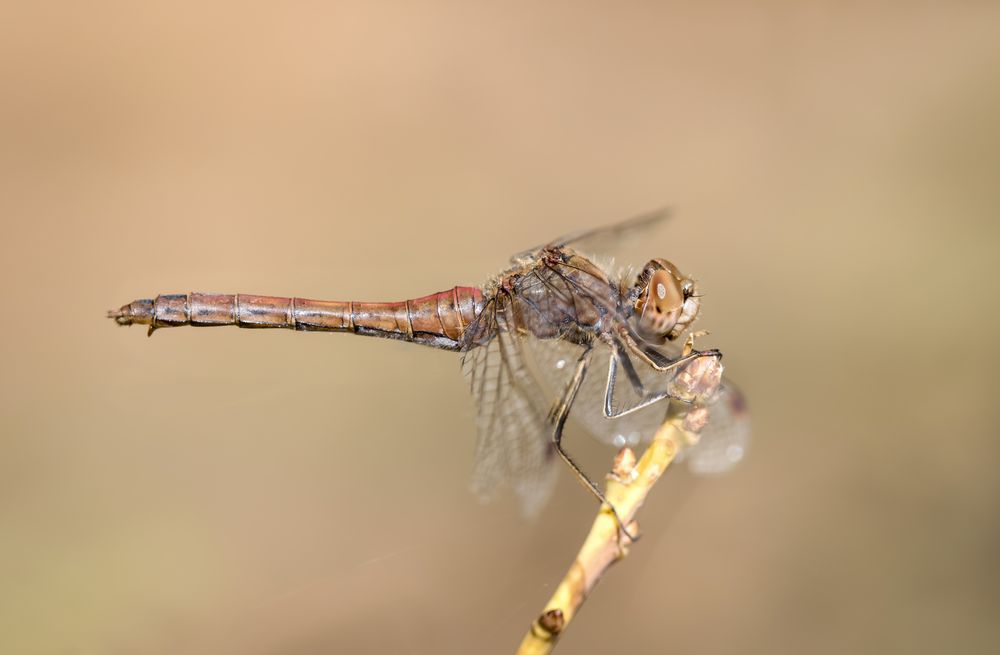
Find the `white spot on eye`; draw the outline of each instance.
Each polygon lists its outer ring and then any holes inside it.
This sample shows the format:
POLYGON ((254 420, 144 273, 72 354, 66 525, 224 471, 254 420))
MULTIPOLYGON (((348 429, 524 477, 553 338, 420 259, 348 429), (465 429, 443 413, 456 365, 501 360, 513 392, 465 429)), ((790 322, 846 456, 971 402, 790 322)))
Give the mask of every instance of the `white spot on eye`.
POLYGON ((732 445, 727 448, 726 452, 726 456, 729 461, 734 463, 740 461, 744 455, 744 451, 742 447, 738 445, 732 445))
POLYGON ((664 283, 658 283, 656 289, 657 294, 660 299, 664 299, 666 295, 666 289, 664 283))
POLYGON ((560 359, 555 363, 555 367, 559 370, 561 370, 565 367, 566 363, 565 359, 560 359))
POLYGON ((625 437, 621 434, 617 434, 613 439, 613 445, 619 448, 625 445, 626 441, 625 437))

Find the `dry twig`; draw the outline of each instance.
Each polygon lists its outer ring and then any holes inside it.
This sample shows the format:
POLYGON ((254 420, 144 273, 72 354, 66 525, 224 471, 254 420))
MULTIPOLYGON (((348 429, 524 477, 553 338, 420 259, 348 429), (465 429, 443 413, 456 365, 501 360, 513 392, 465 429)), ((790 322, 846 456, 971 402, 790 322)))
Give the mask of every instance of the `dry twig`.
MULTIPOLYGON (((591 591, 610 566, 627 555, 628 544, 610 508, 603 505, 574 561, 542 612, 531 625, 518 650, 516 655, 548 655, 591 591)), ((707 421, 708 411, 704 406, 682 413, 672 413, 657 432, 651 443, 638 461, 630 448, 623 448, 617 455, 611 472, 607 477, 605 493, 631 534, 638 534, 638 526, 634 517, 654 485, 681 449, 697 441, 697 434, 707 421)), ((691 367, 687 380, 680 375, 680 384, 687 384, 690 397, 702 398, 710 394, 717 387, 722 368, 715 358, 703 358, 695 361, 703 363, 691 367)))

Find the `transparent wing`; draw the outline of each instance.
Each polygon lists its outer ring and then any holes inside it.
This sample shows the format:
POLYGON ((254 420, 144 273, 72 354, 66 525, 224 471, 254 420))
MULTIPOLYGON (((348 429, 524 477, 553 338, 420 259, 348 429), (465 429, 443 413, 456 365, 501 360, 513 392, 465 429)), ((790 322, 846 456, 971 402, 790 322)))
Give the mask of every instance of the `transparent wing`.
MULTIPOLYGON (((608 386, 608 372, 613 354, 610 347, 603 345, 594 354, 591 363, 591 374, 583 382, 570 418, 584 428, 597 440, 616 447, 635 446, 649 441, 666 419, 668 402, 666 398, 641 409, 610 419, 603 413, 608 386)), ((646 395, 659 395, 665 391, 674 374, 657 371, 643 362, 638 362, 626 355, 619 354, 618 372, 614 387, 614 412, 620 412, 640 405, 644 398, 631 382, 627 370, 631 368, 646 395)))
MULTIPOLYGON (((640 445, 649 441, 665 419, 669 407, 667 398, 634 412, 610 419, 603 414, 608 382, 607 372, 612 355, 610 347, 601 346, 592 354, 591 373, 584 381, 569 418, 582 426, 594 437, 600 441, 616 447, 640 445)), ((749 447, 751 438, 750 419, 743 394, 731 380, 724 376, 720 387, 709 403, 709 421, 701 431, 699 441, 682 452, 679 461, 685 461, 691 471, 697 474, 717 474, 727 472, 743 459, 749 447)), ((645 393, 658 394, 666 390, 674 373, 662 373, 626 354, 621 356, 614 394, 615 410, 624 410, 638 405, 643 399, 622 369, 630 364, 645 393)), ((551 368, 558 366, 559 358, 547 364, 551 368)))
POLYGON ((717 394, 708 405, 710 419, 701 432, 699 441, 681 453, 680 461, 685 461, 692 472, 698 474, 720 474, 729 471, 745 457, 750 441, 751 434, 749 413, 743 394, 736 385, 724 377, 717 394))
POLYGON ((489 301, 475 323, 471 326, 470 345, 463 354, 463 371, 468 378, 477 411, 477 439, 474 460, 472 487, 474 492, 485 500, 493 499, 504 484, 509 485, 519 498, 523 513, 528 516, 536 516, 551 494, 557 470, 546 417, 554 399, 552 390, 542 387, 532 371, 526 349, 532 341, 517 330, 518 299, 502 293, 489 301))
POLYGON ((632 217, 622 221, 592 229, 580 231, 562 236, 547 243, 514 255, 511 259, 514 262, 523 262, 543 247, 569 247, 579 252, 606 258, 617 259, 630 242, 641 236, 646 236, 664 223, 671 215, 670 209, 662 208, 632 217))
POLYGON ((615 307, 614 288, 600 269, 574 255, 561 262, 538 262, 528 271, 519 271, 500 284, 464 337, 463 369, 468 376, 477 409, 477 442, 473 483, 474 490, 488 499, 501 484, 508 483, 519 496, 526 514, 536 513, 551 492, 554 455, 548 414, 564 392, 585 349, 578 338, 606 312, 615 307))
POLYGON ((635 216, 616 223, 563 236, 548 245, 553 246, 570 246, 579 251, 590 252, 611 246, 621 241, 641 235, 648 231, 657 227, 667 220, 672 212, 667 208, 661 208, 656 210, 635 216))

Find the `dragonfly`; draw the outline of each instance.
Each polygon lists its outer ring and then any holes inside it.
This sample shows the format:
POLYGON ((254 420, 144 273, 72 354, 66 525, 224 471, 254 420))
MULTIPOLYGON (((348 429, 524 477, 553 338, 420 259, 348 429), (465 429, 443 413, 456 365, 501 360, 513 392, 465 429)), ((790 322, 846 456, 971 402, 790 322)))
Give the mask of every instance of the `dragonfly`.
POLYGON ((149 335, 160 328, 223 326, 341 332, 400 340, 458 353, 475 402, 477 431, 472 488, 486 500, 507 484, 517 494, 525 515, 536 515, 551 494, 560 459, 589 491, 618 515, 595 482, 566 450, 563 437, 570 416, 600 441, 620 447, 649 440, 673 403, 707 403, 710 417, 697 444, 682 453, 693 472, 724 473, 743 457, 749 440, 749 418, 742 392, 725 377, 709 397, 680 387, 676 381, 695 361, 721 360, 719 350, 695 350, 694 339, 707 333, 690 331, 700 312, 702 295, 697 282, 665 258, 650 259, 640 270, 618 269, 602 253, 628 236, 645 232, 667 218, 662 210, 604 227, 565 236, 513 256, 509 267, 481 286, 458 286, 422 297, 393 302, 338 301, 242 294, 182 293, 135 300, 107 314, 120 325, 147 325, 149 335))

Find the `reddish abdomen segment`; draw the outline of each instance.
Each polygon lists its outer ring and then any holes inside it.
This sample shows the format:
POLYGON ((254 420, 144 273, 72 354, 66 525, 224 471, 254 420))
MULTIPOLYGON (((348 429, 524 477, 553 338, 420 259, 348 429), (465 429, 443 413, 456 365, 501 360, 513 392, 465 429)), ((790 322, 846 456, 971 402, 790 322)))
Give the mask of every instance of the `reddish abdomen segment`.
POLYGON ((214 326, 233 325, 246 328, 283 328, 307 331, 349 332, 404 340, 449 350, 458 350, 466 327, 475 319, 483 306, 482 293, 477 287, 458 287, 419 298, 396 302, 329 301, 241 294, 230 295, 197 293, 161 295, 153 299, 136 300, 107 315, 121 325, 141 324, 149 326, 149 335, 157 328, 183 326, 214 326))

